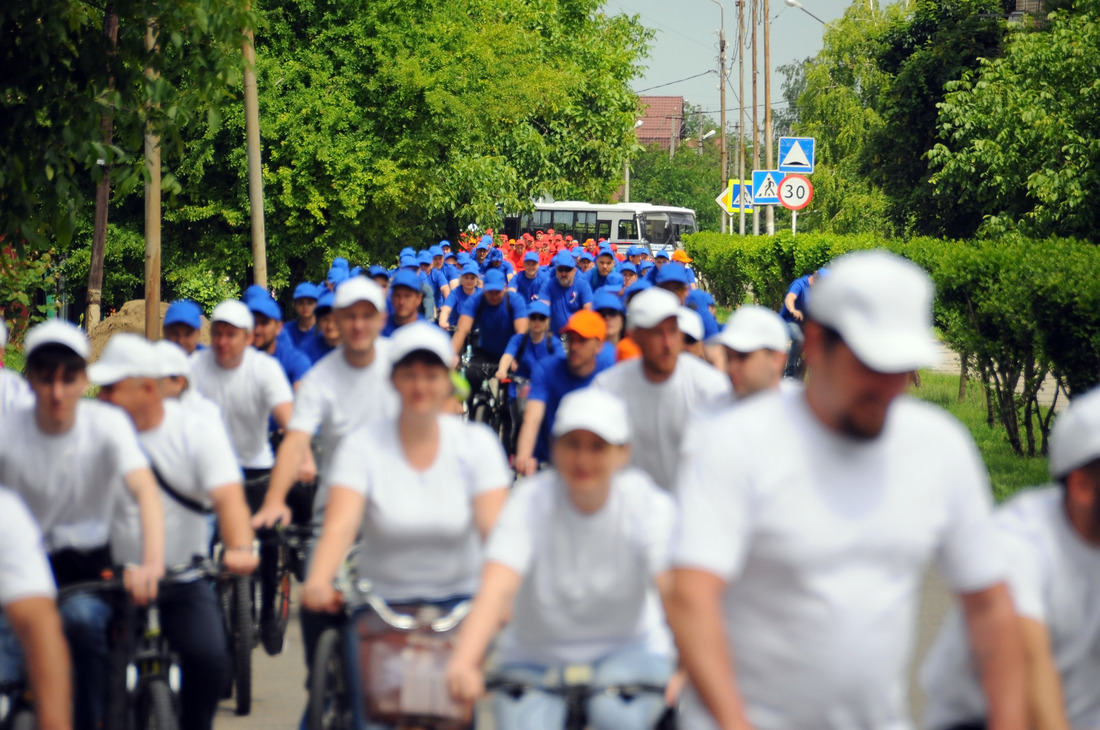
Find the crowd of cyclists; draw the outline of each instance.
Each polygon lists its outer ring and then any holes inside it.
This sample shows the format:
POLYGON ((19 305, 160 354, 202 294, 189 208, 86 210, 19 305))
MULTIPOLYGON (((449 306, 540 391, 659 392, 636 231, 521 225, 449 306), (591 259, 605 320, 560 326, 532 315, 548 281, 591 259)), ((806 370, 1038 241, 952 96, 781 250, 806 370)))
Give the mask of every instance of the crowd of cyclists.
MULTIPOLYGON (((944 411, 906 396, 912 373, 935 362, 931 281, 921 269, 882 250, 849 254, 793 283, 780 312, 745 304, 722 326, 685 253, 569 238, 542 231, 513 241, 488 235, 402 252, 394 269, 334 259, 324 282, 296 285, 290 321, 270 291, 254 286, 209 312, 210 346, 199 344, 205 313, 189 300, 169 305, 160 342, 115 333, 95 361, 83 331, 55 319, 31 328, 24 341, 25 378, 0 368, 0 687, 29 687, 41 729, 113 727, 118 606, 93 591, 73 590, 122 567, 132 605, 157 605, 163 633, 179 660, 178 723, 187 730, 209 730, 232 677, 231 642, 210 572, 186 569, 213 555, 220 573, 247 577, 275 558, 256 532, 296 524, 311 536, 299 599, 306 668, 316 675, 325 632, 339 631, 346 716, 330 727, 396 728, 402 707, 421 707, 410 727, 458 728, 473 722, 473 706, 488 695, 498 729, 911 728, 905 685, 923 574, 933 562, 959 600, 923 668, 928 729, 1100 728, 1100 391, 1078 398, 1057 419, 1051 439, 1051 486, 1026 492, 995 511, 986 470, 969 433, 944 411), (462 619, 440 655, 411 641, 387 656, 367 650, 371 614, 391 609, 401 614, 462 619), (398 697, 395 712, 381 713, 381 695, 398 697), (372 599, 347 612, 352 589, 372 599)), ((258 608, 270 618, 275 587, 265 581, 258 608)), ((303 728, 324 715, 304 710, 303 728)))

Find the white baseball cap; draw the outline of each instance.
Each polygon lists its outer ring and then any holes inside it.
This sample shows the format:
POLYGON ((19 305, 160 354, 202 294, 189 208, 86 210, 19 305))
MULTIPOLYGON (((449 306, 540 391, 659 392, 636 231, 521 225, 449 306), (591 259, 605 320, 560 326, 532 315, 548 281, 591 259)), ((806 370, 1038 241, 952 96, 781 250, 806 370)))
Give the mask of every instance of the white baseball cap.
POLYGON ((98 360, 87 368, 88 380, 94 385, 100 386, 111 385, 130 378, 161 378, 162 366, 153 344, 141 336, 133 333, 121 332, 113 335, 108 341, 98 360))
POLYGON ((215 307, 210 318, 211 323, 218 322, 223 322, 238 328, 250 331, 254 329, 254 317, 248 305, 238 300, 226 300, 215 307))
POLYGON ((571 392, 562 399, 556 414, 552 430, 554 437, 560 437, 571 432, 581 430, 592 432, 610 444, 619 445, 628 444, 631 436, 631 424, 627 407, 620 398, 606 391, 590 387, 571 392))
POLYGON ((680 298, 666 289, 651 287, 634 296, 630 301, 627 313, 629 327, 647 329, 652 328, 669 318, 677 318, 681 307, 680 298))
POLYGON ((903 373, 936 362, 937 348, 932 335, 932 304, 934 288, 929 275, 918 266, 882 249, 845 254, 829 266, 829 276, 821 277, 811 290, 808 306, 810 318, 837 331, 846 344, 863 364, 875 371, 885 373, 903 373))
POLYGON ((702 317, 695 311, 687 307, 682 306, 679 310, 677 316, 679 328, 682 334, 689 336, 698 341, 704 340, 704 328, 702 317))
POLYGON ((454 355, 450 337, 439 327, 424 321, 417 321, 397 329, 391 337, 389 352, 391 363, 395 364, 413 352, 420 350, 429 352, 438 357, 442 364, 449 368, 454 359, 454 355))
POLYGON ((770 309, 756 305, 747 305, 739 308, 733 313, 722 331, 713 337, 712 341, 740 353, 750 353, 764 349, 787 353, 790 343, 787 328, 780 316, 770 309))
POLYGON ((374 281, 363 276, 357 276, 340 283, 335 291, 333 309, 343 309, 361 301, 371 302, 380 312, 385 308, 385 295, 380 286, 374 281))
POLYGON ((90 354, 90 344, 86 335, 80 328, 66 321, 57 319, 51 319, 34 327, 28 332, 24 341, 25 351, 25 356, 29 358, 35 350, 45 345, 57 344, 67 347, 83 359, 87 360, 90 354))
POLYGON ((1057 479, 1063 478, 1071 472, 1095 460, 1100 458, 1100 388, 1096 388, 1072 401, 1066 410, 1057 417, 1052 430, 1050 439, 1048 464, 1051 475, 1057 479))
POLYGON ((160 372, 159 377, 166 377, 181 376, 191 380, 192 374, 189 359, 186 352, 178 345, 168 340, 161 340, 153 345, 160 365, 160 372))

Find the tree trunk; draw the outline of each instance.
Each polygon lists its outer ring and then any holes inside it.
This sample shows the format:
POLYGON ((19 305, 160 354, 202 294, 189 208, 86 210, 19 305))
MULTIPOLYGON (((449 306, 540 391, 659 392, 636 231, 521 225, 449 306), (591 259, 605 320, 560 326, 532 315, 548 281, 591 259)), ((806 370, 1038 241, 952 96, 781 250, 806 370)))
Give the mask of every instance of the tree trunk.
POLYGON ((958 394, 958 402, 962 402, 965 400, 967 391, 968 363, 968 357, 966 353, 962 352, 959 354, 960 360, 960 378, 958 394))
MULTIPOLYGON (((96 186, 94 229, 87 286, 85 324, 85 328, 88 332, 100 321, 102 292, 104 273, 105 244, 108 220, 108 211, 110 192, 110 168, 105 160, 101 170, 102 176, 96 186)), ((118 36, 118 16, 112 5, 108 4, 105 10, 104 23, 104 34, 109 45, 108 58, 113 60, 118 36)), ((104 113, 102 120, 103 144, 109 147, 113 142, 113 112, 109 111, 104 113)), ((109 85, 113 88, 113 76, 109 70, 109 85)))

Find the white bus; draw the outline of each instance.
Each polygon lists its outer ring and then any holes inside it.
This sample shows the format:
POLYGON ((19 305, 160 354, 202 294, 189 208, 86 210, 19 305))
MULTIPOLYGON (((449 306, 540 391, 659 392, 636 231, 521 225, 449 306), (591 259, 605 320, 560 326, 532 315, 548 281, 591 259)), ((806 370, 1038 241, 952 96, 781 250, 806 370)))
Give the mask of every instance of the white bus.
POLYGON ((578 201, 556 201, 552 202, 536 202, 534 212, 505 216, 504 230, 510 238, 517 238, 525 233, 545 232, 551 229, 562 236, 571 235, 577 241, 605 239, 616 244, 637 245, 649 245, 652 251, 682 249, 682 236, 697 232, 695 212, 687 208, 654 205, 646 203, 595 204, 578 201))

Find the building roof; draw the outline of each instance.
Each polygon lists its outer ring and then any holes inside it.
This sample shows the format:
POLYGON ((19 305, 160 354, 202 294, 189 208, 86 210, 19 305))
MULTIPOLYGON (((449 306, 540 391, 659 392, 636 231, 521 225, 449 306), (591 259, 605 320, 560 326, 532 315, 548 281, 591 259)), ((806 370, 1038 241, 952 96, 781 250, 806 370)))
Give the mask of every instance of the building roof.
POLYGON ((657 144, 667 149, 672 138, 681 139, 684 114, 684 98, 680 96, 640 96, 639 101, 641 125, 635 129, 639 143, 643 145, 657 144))

